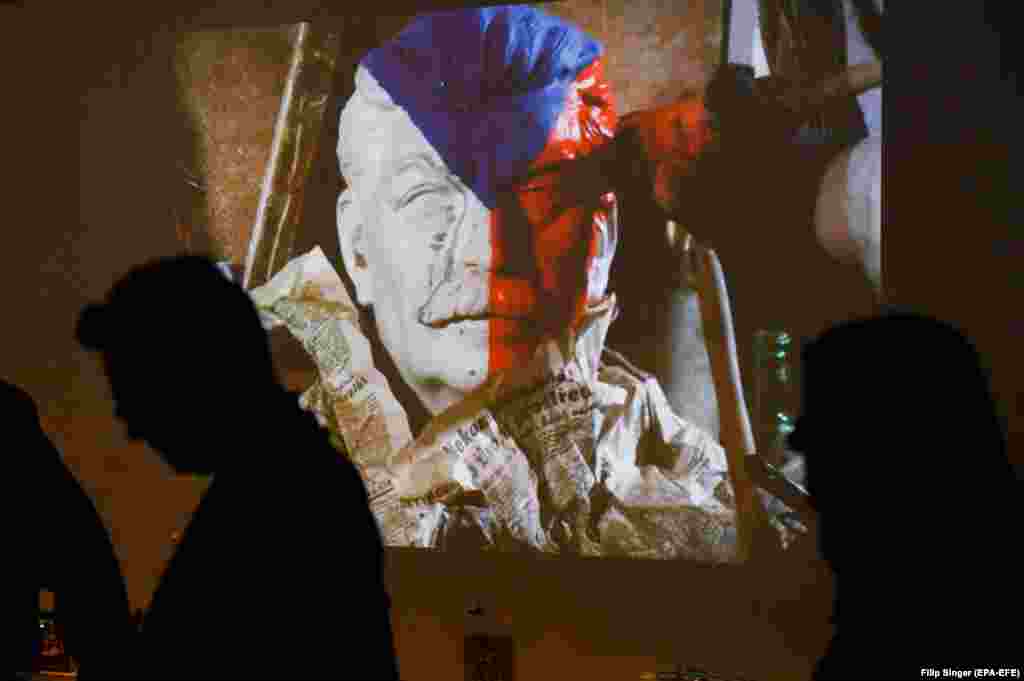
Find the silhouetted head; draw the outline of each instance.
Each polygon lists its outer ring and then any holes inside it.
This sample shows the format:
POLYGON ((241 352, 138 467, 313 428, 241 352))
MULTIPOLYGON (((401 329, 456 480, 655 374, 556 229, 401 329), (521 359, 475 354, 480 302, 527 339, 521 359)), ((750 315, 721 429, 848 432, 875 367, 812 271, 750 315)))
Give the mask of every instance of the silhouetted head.
POLYGON ((125 423, 130 438, 144 440, 180 472, 212 472, 222 460, 216 454, 225 444, 242 441, 261 425, 261 414, 283 394, 276 380, 266 334, 246 292, 223 275, 211 261, 196 255, 159 259, 132 270, 114 285, 103 304, 87 305, 80 317, 76 335, 82 346, 101 353, 115 403, 117 417, 125 423))
POLYGON ((803 410, 790 441, 791 448, 806 454, 810 492, 820 513, 821 550, 838 574, 848 568, 918 564, 940 550, 945 566, 974 555, 957 550, 968 537, 974 546, 1005 521, 998 510, 1011 493, 1012 477, 1005 442, 980 358, 970 342, 951 325, 916 314, 892 312, 882 316, 839 325, 806 347, 803 354, 803 410))

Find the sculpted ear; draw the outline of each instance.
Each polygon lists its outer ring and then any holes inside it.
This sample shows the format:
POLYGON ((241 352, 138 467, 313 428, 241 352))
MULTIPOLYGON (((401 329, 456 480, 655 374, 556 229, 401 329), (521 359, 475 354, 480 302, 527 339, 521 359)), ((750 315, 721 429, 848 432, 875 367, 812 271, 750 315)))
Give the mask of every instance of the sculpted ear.
POLYGON ((367 247, 366 230, 359 206, 351 189, 347 188, 339 197, 336 210, 338 234, 341 253, 345 268, 354 283, 358 305, 369 306, 373 304, 372 278, 370 276, 369 263, 366 256, 367 247))

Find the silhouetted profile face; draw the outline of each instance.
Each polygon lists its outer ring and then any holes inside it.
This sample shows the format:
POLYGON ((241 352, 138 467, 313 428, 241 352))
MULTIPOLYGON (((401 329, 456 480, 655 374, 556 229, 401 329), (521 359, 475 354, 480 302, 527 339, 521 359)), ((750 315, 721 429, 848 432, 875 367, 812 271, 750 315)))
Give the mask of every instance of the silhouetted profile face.
MULTIPOLYGON (((395 102, 402 95, 402 83, 379 83, 369 67, 358 67, 355 93, 341 114, 339 162, 348 187, 338 201, 338 226, 343 258, 361 304, 372 307, 379 336, 401 375, 431 413, 438 413, 484 382, 492 372, 525 363, 543 338, 560 335, 579 321, 586 300, 603 296, 616 239, 612 195, 581 195, 567 190, 564 173, 547 170, 549 164, 581 157, 610 138, 615 121, 599 59, 590 59, 563 87, 545 137, 513 177, 488 184, 465 169, 476 153, 489 163, 505 145, 528 146, 538 133, 506 129, 499 138, 483 136, 477 144, 467 142, 477 131, 455 127, 438 132, 430 127, 449 126, 448 120, 431 121, 395 102), (467 138, 447 146, 435 141, 443 133, 467 138)), ((525 116, 534 103, 517 94, 507 97, 507 107, 521 107, 525 116)), ((452 41, 434 40, 435 50, 444 53, 452 41)), ((480 35, 468 34, 465 41, 481 41, 480 35)))
POLYGON ((211 473, 225 461, 224 452, 241 448, 279 391, 273 371, 267 339, 256 312, 244 291, 226 278, 206 259, 195 257, 161 259, 133 270, 114 286, 105 304, 87 306, 80 317, 76 336, 84 347, 100 352, 117 418, 122 422, 130 439, 144 441, 177 471, 185 473, 211 473))
POLYGON ((156 391, 150 381, 143 380, 148 369, 114 353, 103 353, 103 364, 109 382, 115 417, 123 424, 128 440, 144 442, 160 455, 162 459, 179 473, 212 473, 215 467, 213 459, 203 443, 203 433, 215 425, 189 396, 193 393, 166 385, 156 391), (172 396, 176 399, 165 399, 172 396))
MULTIPOLYGON (((829 330, 804 349, 802 374, 803 410, 790 437, 791 448, 806 455, 809 490, 819 514, 821 553, 837 573, 862 573, 923 559, 934 546, 957 541, 955 528, 974 523, 1005 495, 1010 471, 1004 439, 979 356, 970 341, 951 325, 920 315, 895 311, 874 318, 852 321, 829 330)), ((1000 520, 993 515, 981 524, 998 526, 1000 520)), ((969 530, 979 537, 988 530, 978 527, 969 530)))

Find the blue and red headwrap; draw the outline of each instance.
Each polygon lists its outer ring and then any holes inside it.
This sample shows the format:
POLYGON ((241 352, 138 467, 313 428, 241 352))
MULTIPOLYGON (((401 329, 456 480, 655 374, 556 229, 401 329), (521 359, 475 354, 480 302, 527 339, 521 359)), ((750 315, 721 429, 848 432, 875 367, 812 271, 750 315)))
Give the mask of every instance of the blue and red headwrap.
POLYGON ((495 208, 497 193, 523 177, 550 141, 553 129, 580 74, 604 53, 602 45, 572 24, 528 6, 507 6, 428 13, 415 18, 395 39, 369 53, 361 62, 398 106, 402 107, 447 165, 477 196, 488 209, 495 208))

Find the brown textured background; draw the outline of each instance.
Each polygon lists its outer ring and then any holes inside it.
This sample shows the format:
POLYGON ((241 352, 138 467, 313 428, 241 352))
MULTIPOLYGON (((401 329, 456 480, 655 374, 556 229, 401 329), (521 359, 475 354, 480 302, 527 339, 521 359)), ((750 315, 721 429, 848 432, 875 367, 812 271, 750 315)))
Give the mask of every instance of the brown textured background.
POLYGON ((193 241, 191 248, 237 264, 245 262, 277 116, 291 57, 292 31, 291 26, 278 29, 207 31, 186 34, 179 43, 176 63, 181 96, 194 137, 195 147, 190 155, 193 174, 200 178, 205 191, 197 191, 192 207, 186 214, 193 241))
MULTIPOLYGON (((215 25, 272 25, 319 17, 339 19, 350 8, 300 0, 278 6, 225 0, 160 6, 93 3, 57 7, 33 2, 0 7, 0 58, 7 65, 4 174, 5 206, 2 280, 6 303, 0 373, 27 388, 38 400, 46 428, 98 505, 112 532, 135 606, 147 602, 170 548, 169 533, 184 522, 202 490, 194 481, 175 478, 146 448, 127 443, 113 418, 103 378, 93 358, 77 349, 71 335, 80 305, 101 296, 133 263, 180 248, 167 210, 180 178, 166 163, 190 143, 179 133, 171 29, 215 25)), ((389 572, 399 648, 406 679, 459 679, 458 654, 461 637, 470 630, 512 631, 519 642, 519 679, 635 679, 657 662, 677 661, 779 681, 804 678, 828 637, 829 575, 805 550, 750 570, 724 570, 683 564, 610 561, 530 561, 518 557, 391 552, 389 572), (477 597, 489 613, 475 621, 464 612, 477 597)), ((992 201, 984 174, 965 173, 975 179, 966 189, 951 181, 940 187, 943 198, 971 193, 953 214, 928 183, 901 183, 896 195, 914 197, 889 223, 902 226, 886 243, 886 276, 903 302, 914 301, 968 326, 995 369, 1006 405, 1019 400, 1019 313, 1007 311, 1005 275, 1017 241, 1004 229, 998 242, 981 241, 968 201, 992 201), (959 239, 937 239, 938 255, 924 259, 915 225, 959 225, 959 239)), ((723 188, 720 204, 736 211, 744 203, 750 232, 717 242, 733 291, 738 323, 754 325, 784 309, 799 316, 792 325, 809 328, 845 317, 862 305, 856 275, 813 258, 784 261, 768 258, 770 226, 744 186, 723 188), (764 282, 790 279, 790 299, 764 282)), ((610 2, 588 5, 572 0, 556 10, 577 17, 607 43, 624 110, 655 102, 668 90, 700 87, 711 63, 695 59, 665 60, 651 27, 676 26, 679 53, 712 54, 703 26, 711 13, 706 3, 610 2)), ((308 234, 333 249, 333 195, 340 185, 333 159, 323 156, 315 172, 323 185, 319 218, 310 196, 308 234)), ((348 74, 357 55, 403 23, 397 19, 364 22, 343 39, 353 54, 338 69, 348 74)), ((889 131, 949 141, 952 129, 915 115, 913 125, 889 131)), ((982 163, 1002 158, 1002 139, 984 132, 984 146, 974 158, 982 163)), ((955 151, 945 144, 932 149, 919 169, 941 167, 955 151)), ((645 255, 642 239, 623 244, 622 262, 645 255)), ((8 455, 5 481, 17 480, 17 451, 8 455)), ((647 320, 623 317, 618 326, 641 329, 647 320)), ((639 218, 628 228, 645 229, 639 218)))
POLYGON ((606 48, 606 75, 613 84, 620 113, 669 104, 688 92, 702 89, 721 53, 722 0, 682 3, 665 0, 571 0, 544 6, 551 12, 574 22, 603 42, 606 48))

